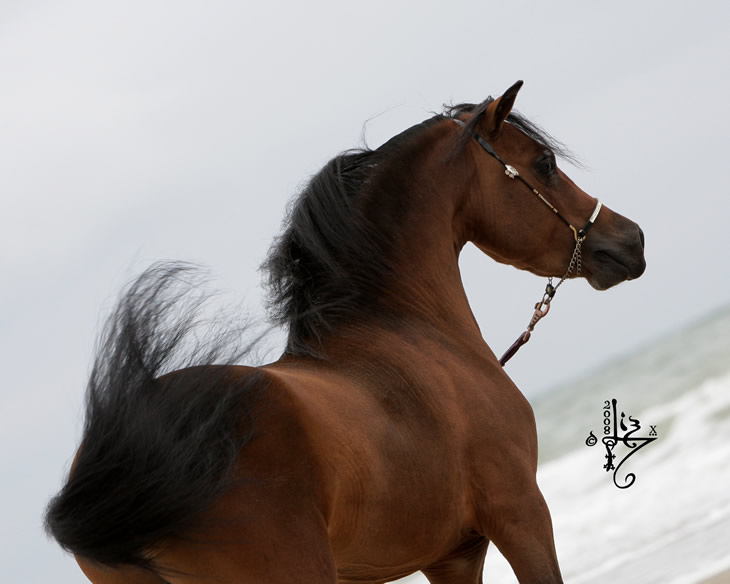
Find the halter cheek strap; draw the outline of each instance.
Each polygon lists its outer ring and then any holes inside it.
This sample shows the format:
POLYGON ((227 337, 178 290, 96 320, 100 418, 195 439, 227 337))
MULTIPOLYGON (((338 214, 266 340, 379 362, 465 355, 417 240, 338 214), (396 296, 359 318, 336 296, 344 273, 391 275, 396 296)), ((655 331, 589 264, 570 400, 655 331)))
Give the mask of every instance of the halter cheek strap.
MULTIPOLYGON (((474 132, 471 135, 482 148, 484 150, 502 164, 506 175, 510 178, 519 180, 544 204, 563 222, 571 229, 576 242, 586 237, 589 230, 597 218, 602 206, 601 200, 596 200, 596 205, 593 212, 587 221, 580 230, 576 229, 565 216, 534 187, 528 181, 522 177, 517 169, 507 163, 498 155, 490 144, 481 136, 474 132)), ((465 123, 457 118, 452 118, 459 126, 466 127, 465 123)))
MULTIPOLYGON (((520 181, 563 222, 569 227, 573 234, 575 245, 567 270, 556 286, 552 284, 552 276, 548 281, 542 300, 535 305, 535 310, 526 330, 516 340, 499 360, 502 366, 518 351, 520 347, 528 341, 535 326, 549 311, 550 304, 557 290, 568 277, 575 268, 577 276, 581 274, 581 255, 582 245, 587 236, 588 232, 595 222, 602 207, 601 201, 597 199, 595 207, 591 215, 581 229, 577 230, 564 215, 535 188, 520 175, 519 171, 507 163, 498 155, 490 144, 477 133, 473 131, 471 135, 484 150, 502 164, 506 175, 511 179, 516 179, 520 181)), ((467 126, 464 122, 456 118, 451 119, 462 127, 467 126)))

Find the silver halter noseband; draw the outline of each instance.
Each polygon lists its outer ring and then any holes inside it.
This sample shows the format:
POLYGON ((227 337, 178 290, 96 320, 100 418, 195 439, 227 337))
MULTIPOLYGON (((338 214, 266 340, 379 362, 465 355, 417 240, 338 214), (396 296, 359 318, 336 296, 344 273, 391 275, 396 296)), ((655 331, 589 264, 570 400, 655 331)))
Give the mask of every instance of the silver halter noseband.
MULTIPOLYGON (((558 288, 569 276, 575 268, 577 276, 581 274, 581 249, 589 231, 595 222, 602 207, 601 201, 597 199, 595 207, 591 215, 581 229, 576 229, 564 215, 524 178, 520 174, 514 167, 508 164, 497 154, 489 143, 476 132, 472 132, 471 135, 481 147, 481 148, 503 165, 506 175, 511 179, 520 181, 563 222, 569 227, 573 234, 575 242, 575 246, 567 270, 558 283, 554 285, 550 276, 542 300, 535 305, 535 310, 527 328, 499 360, 502 366, 516 353, 519 348, 529 340, 531 333, 538 321, 548 313, 551 302, 558 288)), ((462 127, 467 127, 464 122, 456 118, 451 119, 462 127)))

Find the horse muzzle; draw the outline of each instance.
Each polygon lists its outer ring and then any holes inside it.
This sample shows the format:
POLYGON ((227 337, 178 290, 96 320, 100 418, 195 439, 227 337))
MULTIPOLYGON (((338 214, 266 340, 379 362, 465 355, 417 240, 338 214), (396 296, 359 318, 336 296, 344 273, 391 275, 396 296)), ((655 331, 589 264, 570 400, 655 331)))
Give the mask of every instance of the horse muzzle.
POLYGON ((586 278, 592 287, 599 290, 605 290, 627 280, 632 280, 639 277, 644 273, 646 266, 644 252, 645 240, 643 232, 637 224, 623 217, 618 216, 623 224, 620 230, 612 229, 612 235, 608 236, 596 230, 587 239, 583 249, 583 271, 586 278))

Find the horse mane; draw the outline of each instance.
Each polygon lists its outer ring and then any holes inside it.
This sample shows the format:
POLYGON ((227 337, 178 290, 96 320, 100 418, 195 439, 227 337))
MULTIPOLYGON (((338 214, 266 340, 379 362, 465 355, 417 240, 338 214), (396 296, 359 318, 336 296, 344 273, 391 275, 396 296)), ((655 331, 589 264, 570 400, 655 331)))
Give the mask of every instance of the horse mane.
POLYGON ((201 292, 201 281, 192 266, 179 263, 158 263, 149 268, 128 287, 103 329, 87 390, 85 423, 81 445, 65 486, 50 502, 45 515, 46 530, 65 550, 105 565, 131 565, 149 568, 153 560, 148 556, 155 543, 188 527, 225 491, 240 450, 250 437, 250 424, 244 422, 260 385, 260 374, 232 377, 230 368, 222 365, 237 362, 246 351, 237 345, 241 330, 208 335, 206 342, 195 336, 202 308, 209 295, 201 292), (187 368, 168 375, 163 374, 180 367, 187 368))
MULTIPOLYGON (((468 142, 493 98, 489 97, 480 104, 463 103, 444 107, 444 111, 396 136, 376 150, 365 149, 345 151, 328 162, 309 182, 291 204, 282 234, 275 240, 262 267, 268 291, 269 314, 274 323, 289 328, 285 352, 290 355, 320 357, 318 347, 324 335, 334 330, 342 322, 351 322, 382 309, 381 303, 390 279, 397 277, 391 253, 397 244, 398 226, 407 213, 410 198, 403 193, 408 188, 405 158, 416 137, 438 121, 466 113, 473 114, 455 147, 456 153, 468 142), (374 197, 379 188, 389 190, 390 196, 374 197)), ((559 156, 575 162, 575 158, 565 146, 541 128, 517 112, 511 112, 507 121, 559 156)))
POLYGON ((276 238, 262 267, 269 293, 268 308, 273 321, 288 328, 287 354, 319 357, 319 344, 324 334, 333 330, 344 321, 351 322, 378 309, 388 281, 397 276, 392 258, 401 222, 408 211, 409 199, 401 193, 407 186, 403 173, 409 147, 422 132, 442 118, 437 116, 408 129, 374 150, 364 149, 345 151, 328 162, 309 182, 290 206, 281 235, 276 238), (379 197, 375 193, 388 190, 391 196, 379 197))

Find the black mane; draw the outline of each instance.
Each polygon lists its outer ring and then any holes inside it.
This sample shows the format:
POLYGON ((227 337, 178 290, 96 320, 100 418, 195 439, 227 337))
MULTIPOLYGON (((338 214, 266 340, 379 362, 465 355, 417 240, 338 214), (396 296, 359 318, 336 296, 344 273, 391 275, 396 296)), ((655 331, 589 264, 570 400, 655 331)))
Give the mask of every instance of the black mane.
MULTIPOLYGON (((392 251, 397 242, 398 226, 407 212, 409 198, 404 192, 408 187, 408 147, 420 133, 440 120, 469 112, 472 116, 453 151, 458 152, 468 141, 493 98, 489 97, 480 104, 461 104, 445 107, 444 112, 408 129, 379 148, 347 151, 332 159, 312 179, 292 204, 281 235, 276 239, 262 268, 269 291, 269 309, 273 322, 288 327, 287 354, 319 356, 318 346, 323 335, 345 320, 352 322, 375 311, 390 279, 396 277, 392 260, 392 251), (390 196, 378 197, 376 206, 373 194, 380 188, 387 188, 390 196)), ((574 161, 574 157, 565 146, 519 113, 512 112, 507 121, 561 157, 574 161)))
POLYGON ((262 267, 269 290, 269 309, 273 322, 288 327, 289 335, 286 350, 288 354, 318 356, 318 345, 323 335, 345 320, 352 320, 377 308, 379 299, 390 278, 395 277, 391 250, 397 245, 398 227, 408 210, 408 197, 402 193, 407 187, 403 164, 409 155, 407 146, 423 131, 442 118, 436 116, 401 133, 378 148, 346 151, 331 160, 312 179, 293 203, 284 224, 284 231, 274 242, 262 267), (388 188, 389 196, 375 198, 375 192, 388 188))

